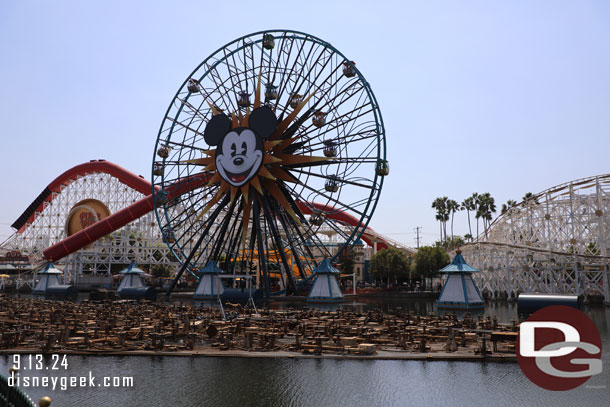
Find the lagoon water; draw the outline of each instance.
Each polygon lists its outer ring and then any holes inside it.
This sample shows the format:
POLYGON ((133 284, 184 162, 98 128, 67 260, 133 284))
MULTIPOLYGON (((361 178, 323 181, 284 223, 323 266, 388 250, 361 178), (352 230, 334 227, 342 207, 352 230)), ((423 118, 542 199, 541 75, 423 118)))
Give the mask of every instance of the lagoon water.
MULTIPOLYGON (((47 394, 53 399, 52 407, 123 406, 265 406, 269 407, 340 406, 551 406, 610 406, 610 308, 591 308, 586 310, 602 334, 604 371, 576 389, 565 392, 554 392, 543 390, 532 383, 524 376, 517 363, 490 363, 431 361, 387 361, 287 359, 266 358, 261 359, 199 357, 138 357, 68 356, 68 370, 29 372, 33 376, 88 376, 89 372, 96 378, 96 384, 101 384, 103 376, 133 376, 133 388, 69 388, 65 390, 37 387, 21 388, 35 400, 47 394)), ((374 306, 389 308, 397 306, 426 313, 433 309, 432 303, 421 301, 392 302, 393 303, 350 303, 343 306, 364 310, 374 306)), ((497 315, 501 321, 508 321, 516 316, 515 306, 493 303, 487 305, 486 314, 497 315)), ((0 357, 0 371, 5 375, 12 362, 9 356, 0 357)))

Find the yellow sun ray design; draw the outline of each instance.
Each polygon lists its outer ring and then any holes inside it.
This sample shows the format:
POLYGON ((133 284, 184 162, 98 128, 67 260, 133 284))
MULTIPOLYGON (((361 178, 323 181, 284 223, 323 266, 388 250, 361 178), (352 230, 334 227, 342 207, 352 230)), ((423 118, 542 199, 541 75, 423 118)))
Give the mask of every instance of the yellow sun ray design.
POLYGON ((244 197, 244 201, 248 201, 249 191, 249 186, 247 183, 246 185, 242 185, 240 188, 243 196, 244 197))
POLYGON ((298 104, 298 106, 279 124, 274 133, 271 137, 271 141, 272 140, 276 139, 282 135, 292 122, 297 116, 310 99, 317 91, 313 91, 305 100, 298 104))
POLYGON ((258 176, 254 176, 250 181, 250 183, 256 190, 260 195, 263 195, 263 193, 260 181, 258 176))
POLYGON ((278 166, 276 165, 275 165, 270 168, 270 173, 278 179, 282 180, 283 181, 294 183, 300 183, 300 181, 289 173, 278 166))
POLYGON ((239 188, 234 186, 230 186, 231 204, 235 200, 235 196, 236 197, 239 190, 239 188))
POLYGON ((267 178, 274 181, 276 179, 268 169, 263 165, 262 165, 259 170, 258 172, 259 176, 267 178))
POLYGON ((276 183, 267 179, 263 179, 262 182, 266 189, 284 209, 295 221, 298 225, 302 225, 300 220, 292 208, 292 207, 276 183))
POLYGON ((281 159, 276 157, 272 155, 266 154, 263 158, 263 164, 269 164, 278 163, 282 161, 281 159))
POLYGON ((198 222, 204 214, 208 212, 211 207, 217 203, 220 199, 226 192, 228 188, 228 184, 226 183, 222 183, 221 182, 220 187, 214 196, 208 203, 202 211, 197 217, 194 222, 198 222))
POLYGON ((307 156, 303 155, 283 154, 277 154, 276 157, 282 160, 282 164, 287 165, 292 165, 312 163, 324 161, 330 161, 332 160, 326 157, 307 156))
MULTIPOLYGON (((256 174, 245 184, 239 187, 233 186, 223 179, 217 171, 216 162, 216 149, 202 150, 206 157, 181 161, 184 163, 204 166, 204 170, 214 173, 208 182, 206 186, 219 185, 217 192, 198 215, 196 221, 209 211, 212 206, 218 203, 223 195, 229 193, 232 203, 241 193, 243 202, 242 233, 242 243, 246 240, 253 198, 260 200, 268 192, 300 226, 301 222, 299 218, 278 185, 277 180, 299 184, 301 182, 289 172, 282 168, 281 165, 292 165, 307 164, 332 160, 328 158, 295 154, 281 153, 288 147, 301 138, 298 136, 283 140, 279 138, 293 122, 317 90, 315 90, 306 98, 287 116, 280 122, 271 137, 264 142, 263 160, 256 174), (251 194, 250 187, 258 193, 251 194)), ((230 117, 231 128, 248 127, 249 123, 250 109, 247 109, 244 115, 241 111, 233 112, 230 117)), ((261 106, 261 90, 262 68, 258 74, 253 110, 261 106)), ((206 100, 214 116, 222 112, 206 100)))

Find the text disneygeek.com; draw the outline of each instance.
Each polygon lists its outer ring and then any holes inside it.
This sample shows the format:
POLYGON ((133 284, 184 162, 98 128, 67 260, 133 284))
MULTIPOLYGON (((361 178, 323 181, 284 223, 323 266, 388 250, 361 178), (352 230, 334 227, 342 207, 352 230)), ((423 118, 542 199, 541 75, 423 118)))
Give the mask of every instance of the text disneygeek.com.
POLYGON ((96 377, 91 370, 84 376, 49 376, 27 375, 26 371, 49 371, 68 370, 68 361, 66 355, 51 355, 51 357, 43 357, 43 355, 18 355, 13 355, 13 365, 7 381, 10 387, 29 388, 35 387, 48 388, 52 390, 66 390, 72 388, 94 387, 115 388, 123 387, 128 388, 134 386, 134 381, 132 376, 108 376, 96 377))

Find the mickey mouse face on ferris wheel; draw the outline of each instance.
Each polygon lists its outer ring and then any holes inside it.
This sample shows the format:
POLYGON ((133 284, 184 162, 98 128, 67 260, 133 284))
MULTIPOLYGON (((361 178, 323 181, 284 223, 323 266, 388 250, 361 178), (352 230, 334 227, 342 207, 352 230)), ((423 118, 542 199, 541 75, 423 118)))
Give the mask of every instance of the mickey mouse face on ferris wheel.
POLYGON ((232 186, 238 187, 244 185, 255 176, 262 164, 264 152, 264 141, 270 137, 278 126, 277 119, 272 109, 266 106, 262 106, 253 110, 248 119, 248 127, 242 127, 232 128, 232 120, 226 115, 221 113, 214 116, 207 124, 204 133, 204 138, 207 144, 217 147, 215 157, 216 167, 221 177, 232 186))

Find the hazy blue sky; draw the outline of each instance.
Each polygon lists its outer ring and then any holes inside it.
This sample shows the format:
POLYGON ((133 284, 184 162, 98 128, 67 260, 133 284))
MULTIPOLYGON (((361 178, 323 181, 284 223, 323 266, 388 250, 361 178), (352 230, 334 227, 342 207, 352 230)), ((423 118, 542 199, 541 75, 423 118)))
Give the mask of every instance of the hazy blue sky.
MULTIPOLYGON (((273 27, 305 31, 330 42, 356 63, 375 91, 385 121, 391 173, 387 179, 371 226, 380 232, 414 246, 414 228, 422 225, 424 244, 438 239, 438 228, 430 205, 435 197, 445 195, 460 201, 474 192, 490 192, 498 204, 574 179, 608 172, 610 134, 610 1, 567 1, 311 1, 305 2, 271 1, 244 2, 216 1, 0 1, 0 114, 2 159, 0 163, 0 241, 12 233, 10 225, 52 179, 71 166, 93 159, 104 158, 149 178, 154 144, 163 115, 176 90, 195 66, 220 46, 240 36, 273 27)), ((455 233, 467 233, 466 214, 457 214, 455 233)))

